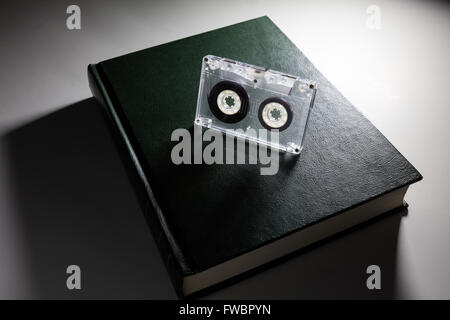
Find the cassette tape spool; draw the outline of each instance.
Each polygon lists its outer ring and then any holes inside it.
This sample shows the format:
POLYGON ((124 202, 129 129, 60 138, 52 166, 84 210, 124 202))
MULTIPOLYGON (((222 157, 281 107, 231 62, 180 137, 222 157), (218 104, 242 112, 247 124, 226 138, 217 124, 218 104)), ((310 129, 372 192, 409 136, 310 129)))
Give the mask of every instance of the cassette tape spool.
POLYGON ((226 123, 236 123, 244 119, 248 112, 249 98, 245 89, 238 84, 230 81, 223 81, 216 84, 208 95, 208 103, 212 112, 217 118, 226 123))
POLYGON ((292 110, 289 104, 283 100, 274 96, 263 101, 260 105, 258 113, 258 118, 261 124, 267 129, 272 130, 277 129, 281 132, 290 126, 293 116, 292 110))
POLYGON ((203 58, 195 121, 196 125, 210 128, 276 149, 298 155, 302 149, 303 141, 310 112, 313 106, 317 88, 316 83, 299 77, 212 55, 203 58), (271 141, 269 133, 255 136, 254 132, 259 130, 275 131, 279 132, 278 141, 271 141))

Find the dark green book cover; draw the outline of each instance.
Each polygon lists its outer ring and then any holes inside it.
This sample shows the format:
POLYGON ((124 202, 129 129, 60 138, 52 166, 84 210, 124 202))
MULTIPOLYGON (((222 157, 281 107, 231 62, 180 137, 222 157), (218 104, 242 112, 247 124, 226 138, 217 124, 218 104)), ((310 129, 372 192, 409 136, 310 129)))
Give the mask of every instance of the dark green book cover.
POLYGON ((137 174, 147 219, 177 292, 181 295, 190 294, 257 267, 401 205, 408 186, 423 177, 365 117, 351 105, 268 17, 248 21, 129 54, 89 66, 90 85, 94 94, 109 112, 137 174), (174 165, 171 160, 171 151, 175 143, 171 141, 171 133, 178 128, 193 129, 202 58, 209 54, 224 57, 315 80, 319 85, 304 142, 304 149, 299 157, 281 155, 278 174, 261 176, 259 165, 174 165))

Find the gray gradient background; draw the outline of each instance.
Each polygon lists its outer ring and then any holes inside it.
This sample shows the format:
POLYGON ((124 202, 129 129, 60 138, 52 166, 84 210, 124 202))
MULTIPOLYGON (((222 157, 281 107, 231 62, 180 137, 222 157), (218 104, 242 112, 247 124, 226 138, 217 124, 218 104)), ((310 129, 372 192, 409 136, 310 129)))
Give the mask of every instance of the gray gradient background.
POLYGON ((449 68, 450 10, 448 4, 432 1, 253 1, 23 1, 19 0, 9 4, 1 4, 0 21, 0 298, 176 298, 145 222, 103 113, 92 101, 86 74, 87 64, 267 14, 310 59, 381 131, 423 174, 424 180, 412 187, 407 195, 409 210, 380 219, 207 296, 216 298, 450 298, 449 141, 449 68), (65 268, 70 264, 79 264, 82 270, 82 291, 68 291, 65 287, 65 268), (379 264, 382 269, 382 290, 374 292, 365 288, 365 268, 370 264, 379 264), (68 31, 65 25, 67 5, 75 3, 82 8, 82 31, 68 31), (366 28, 366 7, 371 4, 381 6, 382 30, 376 31, 366 28))

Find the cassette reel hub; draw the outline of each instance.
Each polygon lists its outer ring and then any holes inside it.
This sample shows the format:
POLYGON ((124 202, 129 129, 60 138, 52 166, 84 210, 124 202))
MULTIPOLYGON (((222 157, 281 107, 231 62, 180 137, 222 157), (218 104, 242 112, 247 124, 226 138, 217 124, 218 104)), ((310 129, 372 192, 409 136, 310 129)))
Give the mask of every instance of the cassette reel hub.
POLYGON ((241 106, 241 101, 238 94, 234 91, 230 90, 222 90, 224 91, 220 92, 217 98, 217 103, 218 107, 224 114, 231 115, 235 114, 240 110, 241 106))
POLYGON ((274 97, 265 100, 261 104, 259 108, 258 116, 261 123, 265 128, 270 130, 277 129, 281 131, 287 128, 290 124, 292 120, 293 114, 292 110, 289 104, 279 98, 274 97))

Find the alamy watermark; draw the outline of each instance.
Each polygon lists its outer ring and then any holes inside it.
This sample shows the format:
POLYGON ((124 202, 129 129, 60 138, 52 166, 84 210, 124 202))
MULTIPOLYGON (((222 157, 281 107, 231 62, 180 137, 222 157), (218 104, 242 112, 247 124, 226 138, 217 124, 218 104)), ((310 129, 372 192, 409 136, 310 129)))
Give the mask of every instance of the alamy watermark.
POLYGON ((381 288, 381 270, 379 266, 377 265, 371 265, 367 267, 366 272, 366 273, 370 275, 367 279, 366 281, 366 285, 369 290, 380 290, 381 288))
POLYGON ((381 22, 381 9, 379 6, 375 5, 369 5, 366 10, 367 16, 366 22, 366 26, 368 29, 375 30, 381 30, 382 25, 381 22))
POLYGON ((80 30, 81 28, 81 10, 79 6, 77 5, 69 5, 66 10, 66 13, 70 15, 66 18, 66 26, 68 30, 80 30))
POLYGON ((66 270, 66 273, 69 274, 66 281, 66 285, 69 290, 75 290, 73 289, 80 290, 81 288, 81 270, 79 266, 77 265, 69 265, 66 270))
MULTIPOLYGON (((239 129, 235 130, 230 129, 225 136, 219 131, 211 129, 206 129, 203 134, 202 127, 194 126, 193 137, 189 130, 182 128, 177 129, 172 132, 171 141, 179 142, 172 148, 171 155, 171 159, 173 163, 177 165, 184 164, 206 164, 210 165, 215 164, 260 164, 260 175, 275 175, 279 169, 279 152, 275 149, 270 149, 263 145, 250 141, 248 144, 248 152, 246 152, 246 140, 238 137, 244 137, 244 131, 239 129), (204 148, 203 147, 204 142, 209 142, 204 148)), ((245 134, 255 141, 259 138, 263 140, 269 139, 271 142, 277 144, 279 140, 279 133, 276 131, 269 131, 265 129, 246 129, 245 134)))

